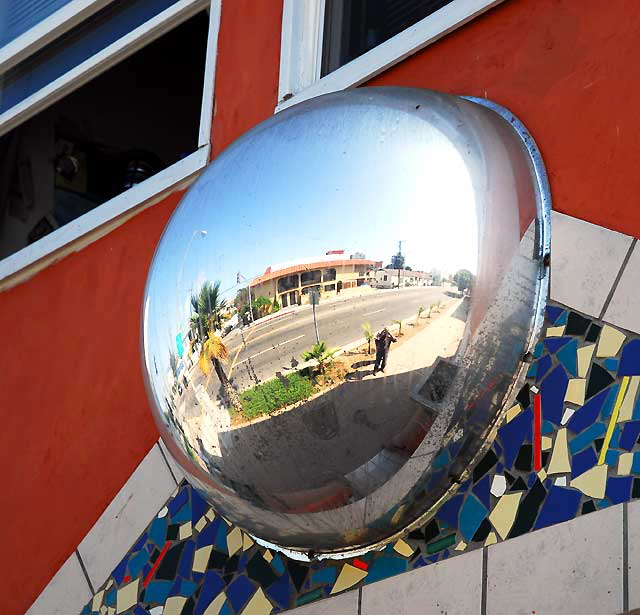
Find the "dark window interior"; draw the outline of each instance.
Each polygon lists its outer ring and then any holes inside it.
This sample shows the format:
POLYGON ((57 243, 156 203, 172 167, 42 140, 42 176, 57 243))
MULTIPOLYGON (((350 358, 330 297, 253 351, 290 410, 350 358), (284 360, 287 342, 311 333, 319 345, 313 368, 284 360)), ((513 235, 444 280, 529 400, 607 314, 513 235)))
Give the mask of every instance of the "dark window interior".
POLYGON ((299 279, 297 274, 292 275, 280 278, 278 281, 278 292, 283 292, 294 288, 298 288, 299 284, 299 279))
POLYGON ((301 285, 310 284, 316 283, 321 281, 321 270, 311 270, 313 271, 308 271, 301 274, 301 285))
POLYGON ((180 25, 0 138, 0 258, 6 257, 187 156, 197 149, 208 27, 208 15, 202 12, 180 25))
POLYGON ((448 4, 453 0, 326 0, 321 76, 326 75, 387 40, 448 4))

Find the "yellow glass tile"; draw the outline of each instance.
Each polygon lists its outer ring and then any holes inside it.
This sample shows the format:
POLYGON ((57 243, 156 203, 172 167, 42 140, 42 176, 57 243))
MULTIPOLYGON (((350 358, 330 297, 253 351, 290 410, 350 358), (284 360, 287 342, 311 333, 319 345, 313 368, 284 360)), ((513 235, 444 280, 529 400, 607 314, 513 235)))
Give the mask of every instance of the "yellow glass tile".
POLYGON ((111 578, 110 578, 105 587, 105 590, 108 590, 114 583, 113 579, 111 578))
POLYGON ((617 473, 620 475, 627 475, 631 473, 632 466, 634 454, 632 453, 623 453, 618 457, 618 462, 617 473))
POLYGON ((409 544, 404 541, 405 540, 399 539, 393 547, 396 552, 405 557, 410 557, 414 551, 409 544))
POLYGON ((489 516, 489 520, 499 535, 502 539, 506 538, 513 524, 521 497, 523 493, 510 493, 502 496, 499 500, 489 516))
POLYGON ((205 513, 206 518, 210 521, 214 520, 215 516, 215 513, 213 509, 212 508, 208 508, 210 509, 205 513))
POLYGON ((168 598, 165 603, 163 611, 163 615, 181 615, 184 605, 186 602, 187 598, 182 596, 174 596, 168 598))
POLYGON ((631 376, 630 379, 628 388, 623 401, 620 407, 619 415, 617 421, 618 423, 631 420, 633 417, 634 404, 640 383, 640 376, 631 376))
POLYGON ((596 352, 596 356, 600 358, 605 357, 613 357, 617 355, 626 337, 623 333, 614 328, 609 325, 605 325, 601 331, 596 352))
POLYGON ((115 615, 116 612, 114 607, 109 607, 107 610, 107 615, 115 615))
POLYGON ((485 541, 484 546, 489 546, 497 543, 497 536, 495 532, 491 531, 488 535, 485 541))
POLYGON ((242 550, 245 551, 249 549, 255 544, 251 537, 247 534, 243 533, 243 539, 242 550))
POLYGON ((138 603, 138 591, 139 579, 135 579, 135 580, 119 589, 116 595, 116 612, 121 613, 138 603))
POLYGON ((514 418, 521 412, 521 408, 519 404, 517 404, 507 411, 506 416, 506 422, 508 423, 514 418))
POLYGON ((346 563, 342 568, 338 577, 330 593, 332 595, 348 589, 356 584, 367 576, 367 572, 346 563))
POLYGON ((264 559, 268 562, 270 563, 273 559, 273 556, 271 552, 267 549, 263 554, 264 559))
POLYGON ((587 374, 592 358, 595 348, 595 344, 590 344, 577 349, 577 355, 578 377, 585 378, 587 374))
POLYGON ((269 615, 273 609, 273 607, 264 594, 263 589, 259 588, 258 589, 247 605, 241 612, 242 615, 269 615))
POLYGON ((543 467, 537 474, 537 475, 541 482, 544 482, 547 476, 547 473, 543 467))
POLYGON ((205 516, 202 516, 196 524, 195 529, 198 533, 202 531, 206 525, 207 524, 207 520, 205 516))
POLYGON ((242 533, 240 529, 235 527, 227 534, 227 545, 229 556, 232 556, 238 551, 242 548, 243 541, 242 538, 242 533))
MULTIPOLYGON (((99 610, 98 613, 101 615, 107 615, 108 611, 108 609, 106 605, 102 605, 99 610)), ((115 609, 113 609, 114 614, 115 613, 115 609)))
POLYGON ((190 521, 183 524, 179 527, 179 539, 182 540, 187 538, 191 536, 192 534, 192 525, 191 521, 190 521))
POLYGON ((202 615, 219 615, 220 612, 226 600, 226 595, 223 591, 212 601, 202 615))
POLYGON ((571 472, 571 467, 569 457, 567 439, 567 428, 559 429, 556 435, 555 442, 547 471, 548 475, 555 474, 566 473, 571 472))
POLYGON ((566 402, 573 403, 580 406, 584 404, 585 393, 586 379, 569 379, 568 385, 564 400, 566 402))
POLYGON ((619 414, 620 408, 624 399, 630 380, 628 376, 623 377, 623 378, 618 391, 603 443, 598 460, 598 465, 603 465, 606 459, 606 455, 608 450, 619 414))
POLYGON ((547 436, 542 436, 541 439, 541 450, 544 451, 550 450, 552 447, 552 438, 547 436))
POLYGON ((603 499, 605 496, 608 465, 597 465, 574 479, 570 481, 570 486, 577 489, 586 495, 598 499, 603 499))
POLYGON ((101 607, 105 591, 104 589, 99 591, 93 597, 91 610, 94 611, 98 611, 101 607))
POLYGON ((192 570, 195 572, 204 573, 212 550, 212 544, 204 547, 200 548, 195 551, 192 570))
POLYGON ((552 327, 547 328, 546 337, 559 337, 564 335, 565 327, 563 324, 562 326, 552 327))
POLYGON ((466 549, 467 545, 467 544, 465 541, 461 540, 456 546, 454 549, 454 551, 463 551, 466 549))

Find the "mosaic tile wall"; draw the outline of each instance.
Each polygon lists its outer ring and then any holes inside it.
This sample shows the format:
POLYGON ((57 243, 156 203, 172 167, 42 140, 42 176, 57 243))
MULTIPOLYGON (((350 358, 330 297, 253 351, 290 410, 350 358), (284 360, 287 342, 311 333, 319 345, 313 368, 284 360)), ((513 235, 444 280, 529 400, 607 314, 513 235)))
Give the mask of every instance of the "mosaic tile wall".
MULTIPOLYGON (((448 558, 463 551, 485 546, 616 504, 640 497, 640 339, 559 306, 548 306, 544 336, 536 348, 527 383, 518 396, 518 403, 510 409, 491 447, 455 496, 442 505, 432 521, 384 550, 348 560, 301 564, 255 544, 251 538, 216 514, 187 483, 183 483, 109 577, 105 585, 84 608, 81 614, 182 615, 264 615, 281 611, 448 558)), ((446 463, 446 451, 434 463, 446 463)))

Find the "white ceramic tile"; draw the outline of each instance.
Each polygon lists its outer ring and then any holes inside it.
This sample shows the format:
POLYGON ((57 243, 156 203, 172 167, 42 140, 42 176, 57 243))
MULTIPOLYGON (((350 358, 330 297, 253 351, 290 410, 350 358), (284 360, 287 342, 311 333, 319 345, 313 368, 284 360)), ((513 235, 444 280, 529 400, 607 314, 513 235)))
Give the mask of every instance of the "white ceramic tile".
POLYGON ((333 615, 358 615, 358 590, 354 590, 337 596, 324 599, 294 609, 286 612, 295 615, 324 615, 328 614, 333 615))
POLYGON ((552 211, 551 282, 551 299, 570 306, 589 315, 598 317, 615 280, 632 240, 631 237, 552 211))
POLYGON ((629 597, 629 610, 640 609, 640 501, 636 501, 628 504, 628 575, 629 597))
POLYGON ((94 587, 100 587, 114 568, 167 500, 176 487, 175 482, 158 447, 154 445, 79 545, 78 549, 94 587))
POLYGON ((75 552, 74 552, 61 567, 26 613, 26 615, 66 615, 79 613, 87 602, 91 599, 91 592, 75 552))
POLYGON ((185 478, 184 473, 180 467, 173 458, 161 438, 160 440, 159 438, 158 443, 161 448, 168 463, 173 473, 178 484, 185 478))
POLYGON ((472 615, 481 613, 482 557, 482 550, 478 549, 471 552, 456 556, 447 560, 365 586, 362 591, 361 615, 377 615, 383 613, 391 613, 395 615, 439 615, 443 613, 472 615))
POLYGON ((640 294, 638 290, 640 286, 640 246, 636 243, 609 305, 605 313, 604 320, 622 328, 636 332, 640 332, 640 294))
POLYGON ((530 533, 492 546, 488 551, 487 574, 487 613, 507 613, 511 615, 530 615, 534 613, 549 615, 565 615, 569 613, 596 613, 600 615, 616 615, 623 611, 622 578, 622 506, 614 506, 607 509, 582 516, 574 520, 530 533))

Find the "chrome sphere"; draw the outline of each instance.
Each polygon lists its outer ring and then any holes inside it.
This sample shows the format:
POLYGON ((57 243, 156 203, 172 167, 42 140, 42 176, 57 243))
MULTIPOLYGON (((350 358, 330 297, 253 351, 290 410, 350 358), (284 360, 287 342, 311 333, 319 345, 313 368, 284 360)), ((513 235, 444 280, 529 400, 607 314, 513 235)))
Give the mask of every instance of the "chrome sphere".
POLYGON ((497 424, 523 384, 526 357, 540 328, 548 278, 544 258, 549 246, 549 199, 543 167, 530 136, 507 110, 486 101, 405 88, 364 88, 319 97, 277 114, 241 137, 204 170, 173 214, 158 245, 150 270, 144 299, 142 330, 143 367, 152 411, 166 445, 191 482, 221 514, 261 540, 299 552, 338 554, 379 546, 432 514, 435 505, 452 494, 492 439, 497 424))

